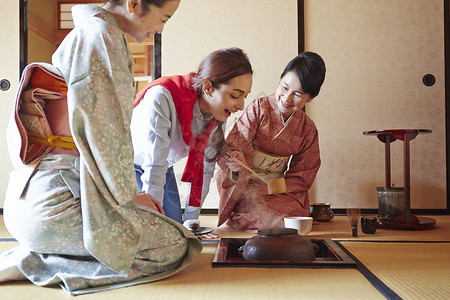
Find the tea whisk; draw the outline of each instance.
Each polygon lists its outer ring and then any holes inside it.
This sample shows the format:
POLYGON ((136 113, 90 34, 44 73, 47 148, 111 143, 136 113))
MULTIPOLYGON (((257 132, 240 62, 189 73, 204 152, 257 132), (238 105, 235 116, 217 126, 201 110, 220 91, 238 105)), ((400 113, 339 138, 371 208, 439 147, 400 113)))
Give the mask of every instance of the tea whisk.
POLYGON ((352 236, 355 237, 357 236, 357 228, 359 220, 359 219, 361 215, 360 209, 350 208, 349 208, 345 211, 347 211, 347 215, 351 225, 352 231, 352 236))

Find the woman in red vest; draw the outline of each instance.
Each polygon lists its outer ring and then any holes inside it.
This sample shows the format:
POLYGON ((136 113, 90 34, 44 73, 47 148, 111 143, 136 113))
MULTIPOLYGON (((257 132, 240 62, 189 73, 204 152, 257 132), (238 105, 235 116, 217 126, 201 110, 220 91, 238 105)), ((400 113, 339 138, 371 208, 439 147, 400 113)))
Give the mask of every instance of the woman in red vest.
POLYGON ((188 157, 181 181, 190 182, 190 192, 186 204, 184 220, 198 219, 201 206, 207 194, 217 158, 222 152, 224 144, 224 132, 225 122, 231 114, 244 109, 244 100, 251 90, 253 70, 247 56, 240 48, 229 48, 215 51, 208 55, 200 64, 196 73, 163 77, 152 82, 139 92, 136 98, 131 124, 135 169, 140 190, 150 194, 161 203, 166 215, 181 223, 182 217, 180 199, 173 169, 173 165, 184 157, 188 157))

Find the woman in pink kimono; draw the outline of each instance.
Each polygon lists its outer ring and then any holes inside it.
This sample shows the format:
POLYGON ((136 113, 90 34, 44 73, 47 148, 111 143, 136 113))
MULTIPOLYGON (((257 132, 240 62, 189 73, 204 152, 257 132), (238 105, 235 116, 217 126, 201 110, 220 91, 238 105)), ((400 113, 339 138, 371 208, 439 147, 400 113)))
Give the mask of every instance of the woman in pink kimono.
POLYGON ((310 103, 319 93, 326 71, 324 62, 318 54, 310 52, 304 52, 290 61, 283 72, 276 92, 270 96, 257 99, 247 107, 242 116, 238 119, 226 140, 229 147, 227 153, 217 162, 222 169, 215 175, 220 197, 218 227, 227 221, 227 225, 240 230, 276 227, 284 227, 283 218, 287 216, 309 216, 309 204, 308 191, 314 180, 321 163, 318 140, 318 132, 313 121, 302 110, 306 103, 310 103), (269 194, 267 184, 239 164, 237 160, 244 162, 266 180, 284 178, 286 186, 286 193, 269 194))

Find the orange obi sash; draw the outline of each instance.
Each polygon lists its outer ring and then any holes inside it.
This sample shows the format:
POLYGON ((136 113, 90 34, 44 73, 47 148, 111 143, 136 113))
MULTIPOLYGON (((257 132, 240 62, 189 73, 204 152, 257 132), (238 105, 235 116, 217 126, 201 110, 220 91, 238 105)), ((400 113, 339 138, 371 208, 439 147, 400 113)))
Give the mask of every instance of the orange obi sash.
POLYGON ((32 75, 31 82, 31 88, 40 88, 51 91, 57 92, 67 97, 67 86, 66 82, 62 79, 53 75, 52 75, 40 68, 35 68, 35 69, 32 75))
MULTIPOLYGON (((16 100, 13 119, 20 135, 20 159, 23 164, 28 165, 33 165, 40 162, 41 159, 56 148, 60 148, 76 150, 76 146, 71 136, 62 136, 54 135, 45 111, 46 105, 52 101, 67 101, 67 86, 63 77, 59 70, 50 64, 42 63, 32 63, 25 68, 20 82, 16 100)), ((8 135, 8 145, 11 152, 17 152, 19 147, 17 139, 11 139, 8 135)), ((67 118, 66 114, 52 116, 52 118, 66 122, 63 118, 67 118)))
MULTIPOLYGON (((39 88, 59 93, 67 97, 67 85, 65 81, 59 78, 52 75, 40 68, 35 68, 32 76, 30 84, 32 89, 39 88)), ((28 135, 29 142, 43 145, 47 146, 63 148, 68 149, 77 149, 73 139, 71 136, 58 136, 50 134, 45 138, 37 137, 28 135)))

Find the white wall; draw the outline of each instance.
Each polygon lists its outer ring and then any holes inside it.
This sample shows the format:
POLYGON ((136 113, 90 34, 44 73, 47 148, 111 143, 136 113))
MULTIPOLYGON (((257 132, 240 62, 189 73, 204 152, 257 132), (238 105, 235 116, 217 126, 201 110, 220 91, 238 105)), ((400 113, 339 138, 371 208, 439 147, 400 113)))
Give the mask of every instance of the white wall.
MULTIPOLYGON (((279 77, 286 64, 297 54, 298 45, 297 28, 297 0, 292 0, 182 0, 179 8, 170 21, 166 24, 162 37, 162 75, 181 74, 195 71, 202 58, 211 52, 220 48, 231 47, 240 47, 247 53, 252 64, 254 71, 252 92, 248 97, 247 103, 262 96, 268 95, 274 92, 278 83, 279 77)), ((215 182, 211 182, 211 189, 203 208, 217 208, 219 201, 215 182)), ((175 171, 179 177, 184 167, 184 160, 177 165, 175 171)), ((180 194, 184 194, 187 187, 183 184, 179 184, 180 194)), ((232 115, 231 121, 235 120, 232 115)))
POLYGON ((9 80, 11 84, 10 90, 4 91, 0 91, 0 101, 1 105, 0 116, 0 202, 0 208, 3 208, 4 199, 9 178, 9 173, 12 169, 12 165, 9 156, 6 143, 6 130, 14 103, 16 93, 19 81, 19 51, 20 47, 19 34, 19 1, 0 0, 0 33, 2 37, 2 45, 0 48, 0 80, 5 79, 9 80))
MULTIPOLYGON (((445 90, 444 37, 444 9, 442 0, 383 0, 371 1, 349 0, 305 0, 306 49, 321 53, 327 65, 327 73, 321 94, 305 109, 318 126, 322 165, 310 194, 316 202, 331 202, 333 207, 342 208, 354 206, 364 208, 378 208, 376 187, 385 186, 384 145, 375 136, 364 136, 363 131, 387 129, 417 128, 432 129, 433 133, 420 135, 410 142, 411 158, 411 208, 423 209, 427 208, 440 209, 446 208, 445 90), (422 82, 422 77, 429 72, 436 77, 436 84, 428 88, 422 82)), ((403 142, 396 141, 391 144, 392 182, 398 187, 403 187, 403 142)))

